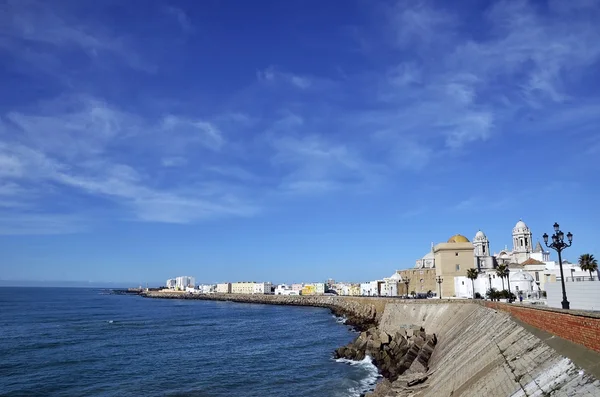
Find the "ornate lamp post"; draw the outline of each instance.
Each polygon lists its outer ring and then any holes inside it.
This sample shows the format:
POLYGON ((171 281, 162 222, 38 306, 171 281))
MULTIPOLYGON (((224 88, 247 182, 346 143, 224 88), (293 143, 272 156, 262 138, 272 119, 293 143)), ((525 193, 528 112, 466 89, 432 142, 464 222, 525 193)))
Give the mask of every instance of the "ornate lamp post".
POLYGON ((443 280, 441 276, 437 276, 436 281, 438 283, 439 287, 439 299, 442 299, 441 286, 441 285, 443 282, 443 280))
POLYGON ((548 240, 549 236, 545 233, 544 233, 543 237, 545 245, 550 248, 554 249, 558 254, 559 264, 561 276, 561 280, 562 290, 563 299, 561 303, 563 309, 570 309, 570 305, 567 299, 565 285, 565 280, 563 272, 561 252, 572 245, 573 234, 569 232, 567 235, 568 243, 564 243, 564 233, 560 230, 558 222, 553 225, 553 227, 555 232, 552 236, 552 243, 548 245, 548 240))
POLYGON ((404 283, 406 287, 406 296, 408 299, 409 293, 409 288, 410 278, 406 278, 404 281, 404 283))

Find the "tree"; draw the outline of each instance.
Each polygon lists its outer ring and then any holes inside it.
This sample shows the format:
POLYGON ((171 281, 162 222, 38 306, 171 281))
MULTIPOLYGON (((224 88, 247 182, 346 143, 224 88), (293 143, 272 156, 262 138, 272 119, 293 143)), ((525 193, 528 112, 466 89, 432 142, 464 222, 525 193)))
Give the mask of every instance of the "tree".
POLYGON ((590 272, 590 279, 593 280, 592 272, 596 272, 598 269, 598 265, 597 261, 592 254, 583 254, 579 257, 578 261, 579 267, 580 265, 581 270, 590 272))
POLYGON ((508 266, 505 264, 499 264, 496 270, 496 275, 501 278, 502 282, 502 288, 504 291, 504 278, 507 277, 508 277, 509 271, 508 266))
POLYGON ((474 284, 474 280, 478 278, 478 273, 477 269, 471 268, 467 270, 467 278, 469 278, 471 280, 472 284, 472 291, 473 299, 475 295, 474 284))
POLYGON ((486 293, 487 299, 488 297, 491 301, 495 301, 499 300, 499 293, 496 289, 492 288, 490 288, 486 293))

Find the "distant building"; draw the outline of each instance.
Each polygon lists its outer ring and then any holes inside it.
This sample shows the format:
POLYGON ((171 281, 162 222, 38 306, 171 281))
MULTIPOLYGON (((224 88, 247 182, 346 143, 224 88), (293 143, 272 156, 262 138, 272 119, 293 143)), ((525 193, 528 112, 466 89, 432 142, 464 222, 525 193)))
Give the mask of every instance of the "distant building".
POLYGON ((304 284, 304 286, 302 289, 301 294, 304 295, 323 295, 325 292, 325 283, 307 283, 309 284, 304 284))
POLYGON ((195 285, 195 278, 190 276, 179 276, 181 277, 176 277, 176 279, 175 288, 179 290, 184 291, 189 287, 194 287, 195 285))
POLYGON ((353 296, 360 296, 361 294, 360 284, 354 283, 350 285, 350 286, 348 289, 348 295, 353 296))
POLYGON ((216 292, 219 293, 227 294, 232 293, 232 284, 230 283, 218 283, 216 287, 216 292))
POLYGON ((303 290, 304 284, 300 283, 294 283, 293 285, 292 283, 291 289, 299 292, 303 290))
POLYGON ((280 284, 276 286, 274 293, 276 295, 287 295, 287 292, 292 291, 291 286, 290 286, 286 284, 280 284))
POLYGON ((261 282, 259 283, 254 283, 253 292, 255 294, 271 294, 272 285, 271 282, 261 282))
POLYGON ((169 289, 175 289, 176 287, 176 279, 168 279, 165 284, 165 287, 169 289))
POLYGON ((211 294, 215 292, 216 292, 216 285, 214 284, 200 284, 198 287, 199 293, 204 294, 211 294))
POLYGON ((250 294, 254 293, 254 288, 255 282, 235 282, 231 284, 231 293, 234 294, 250 294))
POLYGON ((360 291, 362 296, 381 296, 382 294, 382 288, 384 284, 385 284, 383 280, 376 280, 374 281, 366 282, 360 284, 360 291))

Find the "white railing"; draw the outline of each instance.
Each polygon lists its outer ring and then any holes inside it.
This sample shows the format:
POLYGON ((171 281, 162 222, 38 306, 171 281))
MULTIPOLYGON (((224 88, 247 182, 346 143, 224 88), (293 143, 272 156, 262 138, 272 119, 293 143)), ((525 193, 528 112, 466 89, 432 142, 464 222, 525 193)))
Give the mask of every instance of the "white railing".
MULTIPOLYGON (((584 282, 588 281, 589 282, 594 281, 598 282, 598 277, 594 276, 593 277, 585 276, 577 276, 573 277, 569 276, 570 277, 565 277, 565 282, 584 282)), ((560 277, 558 277, 556 281, 560 281, 560 277)))

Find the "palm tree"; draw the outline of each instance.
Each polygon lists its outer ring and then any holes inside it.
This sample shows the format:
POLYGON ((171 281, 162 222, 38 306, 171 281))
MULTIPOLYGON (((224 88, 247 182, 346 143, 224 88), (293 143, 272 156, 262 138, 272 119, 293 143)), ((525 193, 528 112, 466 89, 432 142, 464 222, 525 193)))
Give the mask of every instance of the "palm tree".
POLYGON ((467 270, 467 278, 469 278, 471 280, 472 284, 472 297, 473 299, 475 295, 474 286, 474 280, 478 278, 478 273, 477 269, 471 268, 467 270))
POLYGON ((579 267, 580 265, 581 270, 590 272, 590 279, 593 280, 592 272, 597 271, 598 269, 598 265, 597 261, 592 254, 583 254, 579 257, 578 261, 579 267))
POLYGON ((496 270, 496 275, 501 278, 502 284, 502 288, 504 291, 504 278, 507 277, 509 272, 508 267, 506 264, 499 264, 496 270))

